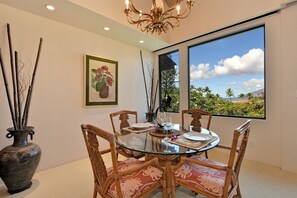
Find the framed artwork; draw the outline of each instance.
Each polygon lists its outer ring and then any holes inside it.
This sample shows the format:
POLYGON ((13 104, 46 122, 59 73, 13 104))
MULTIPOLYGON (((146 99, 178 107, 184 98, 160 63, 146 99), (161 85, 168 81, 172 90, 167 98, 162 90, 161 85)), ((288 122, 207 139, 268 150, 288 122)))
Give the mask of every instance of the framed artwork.
POLYGON ((84 74, 85 99, 85 106, 109 105, 118 105, 118 62, 116 61, 106 59, 88 55, 85 55, 84 74))

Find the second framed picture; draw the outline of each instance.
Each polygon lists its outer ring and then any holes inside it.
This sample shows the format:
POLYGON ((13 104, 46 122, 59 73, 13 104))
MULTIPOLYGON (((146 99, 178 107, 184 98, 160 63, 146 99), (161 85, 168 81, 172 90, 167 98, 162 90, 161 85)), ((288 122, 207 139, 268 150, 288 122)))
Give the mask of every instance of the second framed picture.
POLYGON ((116 61, 106 59, 88 55, 85 55, 84 59, 85 59, 84 71, 85 101, 85 106, 109 105, 118 105, 118 62, 116 61))

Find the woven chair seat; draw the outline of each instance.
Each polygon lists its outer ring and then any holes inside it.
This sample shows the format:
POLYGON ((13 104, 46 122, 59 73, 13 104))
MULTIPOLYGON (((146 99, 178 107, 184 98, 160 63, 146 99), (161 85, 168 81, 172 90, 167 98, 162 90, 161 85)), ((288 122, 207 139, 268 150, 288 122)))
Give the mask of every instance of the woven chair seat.
MULTIPOLYGON (((125 176, 120 179, 120 183, 122 191, 123 197, 125 198, 138 197, 142 195, 144 191, 153 186, 162 178, 163 174, 161 170, 157 168, 152 166, 149 166, 139 171, 127 176, 125 176)), ((118 169, 119 171, 123 171, 142 164, 145 163, 134 158, 129 158, 125 160, 118 163, 118 169)), ((115 182, 113 183, 112 183, 108 192, 108 195, 112 197, 117 197, 116 186, 115 182)), ((113 169, 108 167, 107 171, 108 175, 114 174, 113 173, 113 169)))
MULTIPOLYGON (((214 169, 199 165, 188 162, 185 162, 175 173, 176 180, 179 180, 179 183, 183 183, 189 186, 192 186, 198 189, 202 189, 212 195, 220 197, 223 195, 223 189, 226 176, 226 172, 224 171, 214 169)), ((225 164, 208 159, 202 157, 195 155, 197 156, 192 156, 191 158, 211 164, 220 165, 225 165, 225 164)))

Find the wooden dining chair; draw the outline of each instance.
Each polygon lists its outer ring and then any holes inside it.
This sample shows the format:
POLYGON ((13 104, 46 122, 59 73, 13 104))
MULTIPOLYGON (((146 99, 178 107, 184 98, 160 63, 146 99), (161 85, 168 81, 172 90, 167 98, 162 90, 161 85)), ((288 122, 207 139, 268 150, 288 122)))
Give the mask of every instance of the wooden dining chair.
POLYGON ((133 120, 133 123, 137 123, 138 121, 138 115, 137 111, 123 110, 119 111, 113 113, 110 113, 110 118, 112 125, 113 130, 115 133, 119 131, 119 130, 130 126, 130 116, 133 120))
MULTIPOLYGON (((137 123, 138 121, 138 115, 137 111, 123 110, 122 111, 118 111, 113 113, 110 113, 110 118, 112 126, 114 133, 121 132, 121 129, 125 128, 130 126, 130 121, 129 123, 130 117, 133 118, 134 123, 137 123)), ((124 156, 125 157, 133 157, 138 159, 144 157, 144 154, 139 152, 133 151, 120 147, 118 151, 118 153, 124 156)), ((124 132, 128 133, 127 131, 124 132)))
MULTIPOLYGON (((188 127, 186 127, 186 118, 190 117, 186 115, 191 115, 191 122, 187 125, 192 127, 192 131, 201 132, 201 128, 202 126, 201 122, 202 116, 207 118, 207 123, 205 128, 209 130, 210 128, 211 121, 212 117, 212 113, 199 109, 191 109, 187 110, 182 110, 182 129, 184 130, 188 130, 188 127)), ((205 157, 208 158, 208 154, 206 150, 205 153, 205 157)), ((187 120, 189 120, 188 118, 187 120)))
POLYGON ((238 197, 242 197, 241 194, 239 184, 239 175, 241 164, 243 160, 247 145, 250 132, 251 120, 247 120, 246 122, 236 129, 234 131, 233 135, 233 139, 231 147, 219 145, 218 148, 226 149, 230 151, 229 157, 228 164, 223 164, 223 163, 208 159, 195 155, 190 158, 182 157, 181 162, 177 166, 173 168, 174 176, 173 182, 172 197, 175 197, 175 185, 179 185, 201 194, 210 197, 221 198, 238 197))
POLYGON ((200 132, 201 130, 202 125, 201 122, 202 116, 207 117, 207 124, 205 128, 209 130, 210 128, 211 121, 212 117, 212 113, 199 109, 191 109, 187 110, 182 110, 182 129, 187 130, 189 129, 186 126, 185 119, 186 121, 186 116, 187 114, 191 115, 192 119, 189 125, 192 126, 192 130, 195 131, 200 132))
POLYGON ((81 127, 83 135, 91 163, 94 177, 94 185, 93 198, 96 198, 98 193, 105 198, 115 198, 113 197, 126 198, 143 197, 159 188, 163 188, 163 197, 165 197, 166 183, 164 169, 159 164, 156 158, 146 162, 140 161, 134 158, 130 158, 120 162, 117 161, 116 154, 115 138, 113 134, 91 125, 83 125, 81 127), (112 163, 112 167, 107 168, 102 157, 102 154, 99 149, 101 143, 100 138, 108 141, 110 146, 112 163))

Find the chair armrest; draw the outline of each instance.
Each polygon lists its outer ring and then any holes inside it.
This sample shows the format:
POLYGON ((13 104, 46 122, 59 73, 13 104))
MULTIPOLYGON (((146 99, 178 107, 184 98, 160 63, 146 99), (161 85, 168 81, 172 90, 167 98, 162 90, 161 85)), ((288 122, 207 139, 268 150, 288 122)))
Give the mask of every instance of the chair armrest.
MULTIPOLYGON (((217 149, 218 148, 229 150, 231 151, 232 148, 228 146, 221 145, 217 145, 217 149)), ((236 152, 239 152, 239 149, 236 149, 236 152)))
POLYGON ((224 149, 231 150, 231 147, 223 145, 217 145, 217 149, 218 148, 224 149))
POLYGON ((101 155, 111 152, 111 149, 107 149, 100 151, 100 153, 101 155))
POLYGON ((215 169, 220 170, 222 170, 227 171, 228 167, 227 165, 222 166, 220 165, 211 164, 206 162, 195 159, 194 159, 187 157, 182 157, 180 163, 172 169, 174 169, 175 170, 182 166, 185 162, 188 162, 203 166, 204 166, 215 169))
POLYGON ((122 171, 118 171, 119 176, 123 176, 131 174, 141 170, 142 169, 143 169, 149 166, 153 166, 158 168, 162 170, 164 172, 165 172, 164 168, 159 165, 158 160, 157 158, 154 158, 138 166, 135 166, 126 170, 122 171))

